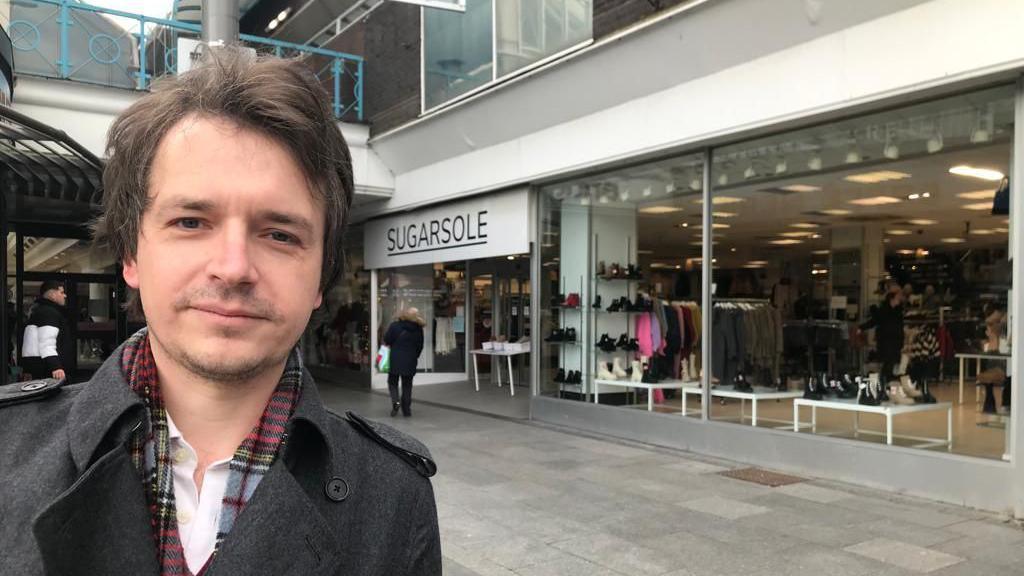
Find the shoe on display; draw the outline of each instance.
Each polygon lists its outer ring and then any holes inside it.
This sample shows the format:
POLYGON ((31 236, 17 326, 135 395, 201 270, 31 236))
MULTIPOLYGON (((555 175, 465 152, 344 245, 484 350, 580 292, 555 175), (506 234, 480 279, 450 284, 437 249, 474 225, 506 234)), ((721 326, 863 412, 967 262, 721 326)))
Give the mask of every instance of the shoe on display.
POLYGON ((566 298, 565 294, 559 293, 551 296, 551 307, 559 307, 562 305, 566 298))
POLYGON ((605 311, 609 312, 619 312, 622 308, 620 299, 614 299, 605 311))
POLYGON ((912 398, 920 397, 922 394, 912 383, 910 376, 904 374, 900 378, 900 386, 905 396, 912 398))
POLYGON ((908 396, 899 384, 891 385, 891 392, 890 394, 891 402, 898 405, 910 405, 916 403, 914 399, 908 396))
POLYGON ((612 369, 611 371, 615 379, 624 379, 628 376, 621 363, 621 359, 617 356, 613 361, 612 369))
POLYGON ((598 262, 596 273, 597 277, 604 277, 606 274, 606 269, 604 261, 603 260, 598 262))
POLYGON ((562 303, 561 306, 565 308, 578 308, 580 304, 580 298, 578 293, 570 293, 562 303))
POLYGON ((560 342, 564 340, 565 334, 562 329, 553 329, 550 335, 544 339, 547 342, 560 342))
POLYGON ((608 268, 606 278, 617 278, 621 277, 621 269, 619 263, 612 263, 608 268))
POLYGON ((937 399, 930 393, 930 388, 927 379, 922 379, 920 383, 922 395, 917 400, 918 402, 928 404, 932 404, 937 403, 937 399))
POLYGON ((625 349, 629 342, 629 338, 627 333, 622 333, 617 341, 616 340, 614 344, 616 348, 625 349))
POLYGON ((643 375, 643 369, 639 360, 633 360, 631 363, 631 367, 630 380, 633 382, 641 382, 643 375))
POLYGON ((803 398, 813 400, 822 400, 823 398, 822 394, 817 384, 816 377, 810 376, 807 380, 805 385, 803 398))
POLYGON ((787 392, 789 389, 788 385, 787 378, 783 376, 779 376, 781 377, 776 378, 775 387, 778 392, 787 392))
POLYGON ((744 374, 738 374, 734 380, 733 387, 735 391, 740 392, 753 392, 753 388, 746 380, 744 374))
POLYGON ((600 309, 602 306, 602 298, 600 294, 598 294, 595 298, 593 305, 592 303, 592 308, 596 309, 600 309))
POLYGON ((607 333, 604 333, 596 344, 596 347, 603 351, 608 352, 615 350, 615 344, 613 340, 609 337, 607 333))
POLYGON ((994 393, 994 384, 984 383, 985 391, 985 396, 982 409, 982 412, 986 414, 996 414, 996 405, 994 393))
POLYGON ((571 342, 575 342, 577 339, 577 333, 575 328, 568 328, 565 332, 563 337, 565 341, 571 342))
POLYGON ((630 338, 626 345, 625 344, 624 350, 629 351, 639 351, 639 344, 637 338, 630 338))
POLYGON ((608 363, 603 361, 598 363, 596 375, 598 380, 614 380, 616 379, 614 375, 608 368, 608 363))
POLYGON ((1005 411, 1009 410, 1011 406, 1012 394, 1012 377, 1007 377, 1004 383, 1003 388, 1001 402, 1001 409, 1005 411))
POLYGON ((858 378, 859 383, 857 388, 859 389, 857 402, 861 405, 873 406, 877 406, 879 403, 871 391, 872 386, 870 382, 866 382, 858 378))
POLYGON ((567 377, 564 368, 560 368, 556 374, 554 378, 554 383, 567 383, 567 377))
POLYGON ((626 277, 632 279, 641 279, 641 273, 636 265, 630 264, 627 268, 626 277))

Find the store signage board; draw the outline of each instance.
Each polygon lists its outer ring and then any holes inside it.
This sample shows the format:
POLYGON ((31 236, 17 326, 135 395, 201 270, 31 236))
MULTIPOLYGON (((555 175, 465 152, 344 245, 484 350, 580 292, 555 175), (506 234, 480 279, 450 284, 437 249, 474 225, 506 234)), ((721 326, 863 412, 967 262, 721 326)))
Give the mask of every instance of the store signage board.
POLYGON ((423 7, 449 10, 461 12, 465 12, 465 6, 466 0, 391 0, 391 1, 417 5, 423 7))
POLYGON ((368 269, 376 269, 520 254, 529 252, 529 202, 528 191, 524 189, 478 197, 369 221, 364 225, 364 266, 368 269))

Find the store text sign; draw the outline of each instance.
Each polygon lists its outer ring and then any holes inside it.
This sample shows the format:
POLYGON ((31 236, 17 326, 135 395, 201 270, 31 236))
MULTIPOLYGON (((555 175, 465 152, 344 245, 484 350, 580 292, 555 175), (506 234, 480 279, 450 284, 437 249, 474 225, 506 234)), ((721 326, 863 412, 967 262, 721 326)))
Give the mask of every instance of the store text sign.
POLYGON ((528 195, 526 189, 455 202, 367 222, 365 226, 364 251, 366 268, 379 268, 491 257, 529 252, 528 195))

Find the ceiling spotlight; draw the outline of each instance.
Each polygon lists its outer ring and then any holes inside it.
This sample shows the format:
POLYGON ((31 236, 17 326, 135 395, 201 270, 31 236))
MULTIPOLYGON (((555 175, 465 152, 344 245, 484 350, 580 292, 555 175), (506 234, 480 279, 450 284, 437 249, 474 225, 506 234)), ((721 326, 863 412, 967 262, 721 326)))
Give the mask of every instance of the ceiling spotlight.
POLYGON ((746 168, 744 172, 744 178, 749 179, 753 178, 757 176, 757 174, 752 164, 746 168))
POLYGON ((962 176, 972 177, 988 181, 999 181, 1005 176, 1002 172, 992 169, 978 168, 967 165, 958 165, 950 168, 949 173, 962 176))
POLYGON ((269 23, 267 27, 270 31, 276 29, 279 23, 279 20, 275 19, 269 23))
POLYGON ((928 140, 926 144, 926 148, 929 153, 933 154, 938 152, 942 150, 944 146, 943 136, 942 136, 941 132, 936 131, 928 140))
POLYGON ((908 195, 908 199, 911 200, 916 200, 920 198, 922 196, 921 195, 917 193, 913 193, 913 194, 908 195))
POLYGON ((277 17, 278 21, 282 21, 288 17, 290 13, 292 7, 288 7, 280 12, 277 17))
POLYGON ((809 170, 816 171, 820 171, 822 168, 822 159, 820 153, 814 153, 808 160, 807 166, 809 170))
POLYGON ((926 199, 931 197, 930 192, 925 192, 921 194, 921 197, 926 199))
POLYGON ((788 171, 788 165, 786 159, 780 157, 777 162, 775 168, 775 174, 782 174, 788 171))

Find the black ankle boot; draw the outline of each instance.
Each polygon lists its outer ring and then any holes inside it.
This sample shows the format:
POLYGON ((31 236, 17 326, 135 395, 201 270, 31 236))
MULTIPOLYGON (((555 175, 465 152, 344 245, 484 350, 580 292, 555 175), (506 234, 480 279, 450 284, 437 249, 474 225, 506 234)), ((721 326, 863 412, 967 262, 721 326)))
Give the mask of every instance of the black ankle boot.
POLYGON ((624 333, 620 335, 618 340, 614 343, 616 347, 621 349, 625 349, 629 342, 628 334, 624 333))
POLYGON ((566 383, 566 373, 564 368, 560 368, 554 378, 554 383, 566 383))
POLYGON ((621 303, 619 299, 615 299, 617 300, 613 300, 607 309, 606 308, 607 312, 619 312, 621 309, 621 303))
POLYGON ((1000 409, 1008 414, 1011 407, 1012 377, 1007 377, 1004 382, 1000 409))
POLYGON ((822 394, 814 376, 809 376, 805 384, 804 399, 818 400, 822 400, 822 394))
POLYGON ((390 415, 391 417, 395 417, 398 413, 400 408, 400 403, 396 402, 395 401, 392 405, 392 409, 390 415))
POLYGON ((988 414, 996 414, 996 406, 994 392, 992 384, 985 384, 985 397, 982 409, 982 412, 988 414))
POLYGON ((602 299, 600 294, 598 294, 595 298, 594 302, 592 306, 592 307, 596 309, 600 309, 602 306, 602 299))

